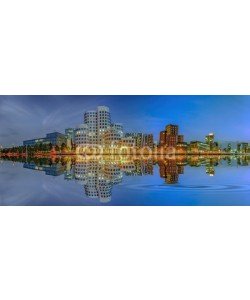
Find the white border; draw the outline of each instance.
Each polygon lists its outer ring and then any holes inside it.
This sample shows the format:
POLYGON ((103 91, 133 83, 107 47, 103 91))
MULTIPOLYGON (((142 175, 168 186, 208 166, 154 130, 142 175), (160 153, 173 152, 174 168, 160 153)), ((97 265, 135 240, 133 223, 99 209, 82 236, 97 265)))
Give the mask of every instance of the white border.
MULTIPOLYGON (((239 95, 250 94, 249 74, 250 66, 249 30, 250 26, 248 1, 202 0, 157 0, 153 1, 131 0, 124 1, 112 0, 71 0, 46 0, 42 1, 26 0, 0 1, 0 94, 49 95, 86 94, 102 95, 111 94, 196 94, 234 94, 239 95)), ((249 243, 248 239, 250 224, 248 207, 80 207, 24 207, 0 208, 0 242, 0 298, 5 300, 14 299, 37 300, 96 299, 112 300, 123 299, 210 299, 249 299, 249 243)))

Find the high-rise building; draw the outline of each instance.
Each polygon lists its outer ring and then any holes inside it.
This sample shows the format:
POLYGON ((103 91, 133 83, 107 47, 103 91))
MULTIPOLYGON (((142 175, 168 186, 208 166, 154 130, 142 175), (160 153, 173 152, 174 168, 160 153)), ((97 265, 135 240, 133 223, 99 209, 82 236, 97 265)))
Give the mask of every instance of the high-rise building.
POLYGON ((154 147, 153 134, 144 134, 143 147, 147 147, 152 148, 154 147))
POLYGON ((168 184, 173 184, 178 183, 179 175, 184 173, 184 167, 181 165, 177 165, 176 161, 174 160, 167 160, 165 161, 160 161, 158 162, 160 175, 161 178, 165 178, 165 182, 168 184))
POLYGON ((182 144, 184 142, 184 138, 183 135, 178 135, 178 131, 179 131, 178 125, 177 125, 170 124, 166 126, 165 130, 160 132, 160 138, 159 145, 161 146, 172 147, 176 147, 177 144, 180 143, 182 144))
POLYGON ((180 143, 184 143, 184 136, 182 135, 178 135, 177 142, 180 143))
POLYGON ((109 108, 105 106, 98 106, 97 109, 97 144, 99 144, 99 145, 104 143, 104 135, 105 131, 111 127, 111 118, 109 110, 109 108))
MULTIPOLYGON (((98 131, 97 124, 97 112, 95 111, 88 111, 84 113, 84 123, 86 131, 83 133, 88 135, 82 139, 83 140, 87 141, 88 146, 89 145, 93 145, 93 146, 98 144, 97 131, 98 131)), ((78 146, 77 142, 76 143, 78 146)))
POLYGON ((178 129, 179 131, 178 125, 174 125, 171 124, 167 125, 165 130, 167 135, 179 136, 178 135, 178 129))
POLYGON ((244 154, 247 153, 249 153, 249 150, 248 143, 238 143, 237 146, 237 151, 244 154))
POLYGON ((77 146, 81 145, 86 146, 90 144, 89 139, 89 128, 87 124, 80 124, 80 125, 76 127, 75 132, 75 143, 77 146))
POLYGON ((205 142, 208 146, 209 144, 209 150, 213 150, 214 146, 214 135, 213 133, 209 133, 205 138, 205 142))
POLYGON ((135 142, 135 146, 139 148, 147 147, 152 148, 153 148, 154 144, 153 139, 153 134, 135 133, 127 133, 126 132, 125 137, 129 137, 133 138, 135 142))
POLYGON ((105 141, 104 142, 105 132, 111 128, 111 118, 109 108, 105 106, 98 106, 96 111, 88 111, 84 113, 84 123, 78 126, 75 131, 75 142, 77 146, 97 146, 104 145, 105 141))

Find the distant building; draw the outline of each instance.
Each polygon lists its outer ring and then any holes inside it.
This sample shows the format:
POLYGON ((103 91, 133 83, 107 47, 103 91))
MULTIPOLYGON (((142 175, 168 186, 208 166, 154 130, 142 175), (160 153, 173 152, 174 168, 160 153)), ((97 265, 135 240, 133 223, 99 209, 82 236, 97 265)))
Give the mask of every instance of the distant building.
POLYGON ((75 143, 75 129, 73 128, 68 128, 66 129, 65 130, 66 144, 68 148, 72 148, 72 147, 75 143))
POLYGON ((238 143, 237 146, 237 152, 244 154, 248 153, 250 152, 249 149, 248 143, 238 143))
POLYGON ((74 142, 75 136, 75 129, 73 128, 68 128, 66 129, 65 130, 65 134, 66 138, 70 138, 72 141, 73 142, 74 142))
POLYGON ((66 145, 66 139, 65 135, 58 132, 54 132, 52 133, 48 133, 45 138, 40 138, 29 140, 27 140, 23 141, 23 146, 33 146, 41 144, 51 144, 54 146, 61 146, 64 142, 66 145))
POLYGON ((232 147, 231 143, 228 143, 226 151, 230 153, 232 151, 232 147))
MULTIPOLYGON (((209 133, 205 138, 205 143, 209 146, 209 150, 212 151, 217 149, 215 149, 216 147, 216 143, 214 141, 214 135, 213 133, 209 133)), ((217 145, 218 147, 218 144, 217 145)))
POLYGON ((210 150, 210 145, 209 145, 206 143, 198 141, 191 141, 190 144, 189 142, 188 151, 193 152, 205 152, 210 150))

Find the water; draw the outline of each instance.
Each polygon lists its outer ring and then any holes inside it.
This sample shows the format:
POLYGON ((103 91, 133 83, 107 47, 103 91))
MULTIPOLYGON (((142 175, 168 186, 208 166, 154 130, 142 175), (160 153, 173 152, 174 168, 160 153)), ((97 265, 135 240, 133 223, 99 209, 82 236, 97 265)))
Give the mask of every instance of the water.
POLYGON ((18 159, 14 160, 0 159, 0 205, 125 205, 250 205, 250 157, 214 157, 206 158, 198 156, 170 158, 159 157, 155 159, 123 157, 110 157, 106 156, 93 159, 81 157, 68 157, 53 159, 34 159, 30 158, 26 160, 18 159))

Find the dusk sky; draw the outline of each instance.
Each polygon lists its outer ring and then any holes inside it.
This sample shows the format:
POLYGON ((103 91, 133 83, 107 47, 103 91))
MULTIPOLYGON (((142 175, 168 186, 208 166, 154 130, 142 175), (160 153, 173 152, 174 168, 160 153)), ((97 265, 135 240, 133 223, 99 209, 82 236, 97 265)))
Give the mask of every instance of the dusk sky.
POLYGON ((204 140, 204 136, 211 132, 215 133, 216 140, 221 141, 245 141, 250 142, 250 96, 0 96, 0 145, 9 146, 13 144, 17 145, 21 145, 23 140, 42 137, 47 133, 55 131, 64 132, 65 128, 74 127, 83 122, 83 113, 87 110, 95 110, 98 105, 107 105, 110 109, 112 122, 123 123, 125 132, 142 132, 154 134, 154 140, 158 140, 160 131, 164 129, 166 125, 170 123, 179 125, 180 134, 184 134, 185 141, 196 140, 204 140))

